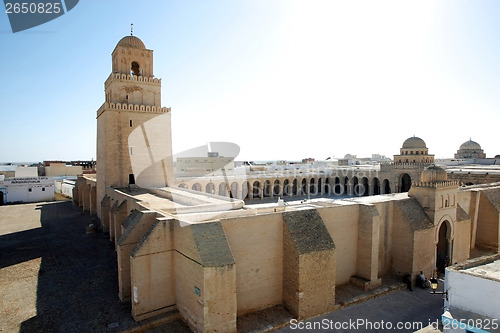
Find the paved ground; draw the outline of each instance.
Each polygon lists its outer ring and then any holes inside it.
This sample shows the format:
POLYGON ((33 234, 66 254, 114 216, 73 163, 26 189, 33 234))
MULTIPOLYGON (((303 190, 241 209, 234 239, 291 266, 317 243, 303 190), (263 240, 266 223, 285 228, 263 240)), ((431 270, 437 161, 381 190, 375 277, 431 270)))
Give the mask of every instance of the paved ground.
POLYGON ((440 319, 442 312, 443 302, 442 295, 431 295, 429 290, 417 289, 413 291, 403 290, 375 298, 368 301, 343 308, 300 324, 293 323, 289 326, 277 331, 282 333, 289 332, 359 332, 413 332, 423 328, 433 323, 436 325, 440 319), (397 327, 400 322, 403 326, 397 327))
MULTIPOLYGON (((148 323, 136 323, 130 314, 130 302, 121 303, 118 298, 116 252, 107 235, 101 233, 87 234, 85 228, 93 219, 73 206, 71 202, 54 202, 48 203, 26 204, 0 207, 0 332, 152 332, 186 333, 190 331, 180 319, 162 326, 147 330, 148 323)), ((442 312, 442 300, 440 296, 429 295, 429 291, 418 289, 413 292, 403 290, 338 310, 310 321, 329 326, 354 320, 358 323, 380 325, 382 320, 395 324, 399 321, 408 323, 419 322, 425 326, 437 320, 442 312)), ((269 331, 273 325, 289 323, 291 316, 283 307, 277 306, 238 319, 238 333, 248 332, 269 331)), ((358 298, 360 290, 347 287, 337 290, 338 302, 358 298)), ((279 331, 319 332, 323 330, 313 329, 292 329, 299 325, 292 325, 279 331)), ((391 331, 386 328, 372 330, 352 329, 352 323, 349 329, 334 331, 349 332, 391 331)), ((417 329, 393 330, 400 332, 411 332, 417 329)), ((149 323, 151 328, 155 321, 149 323)))

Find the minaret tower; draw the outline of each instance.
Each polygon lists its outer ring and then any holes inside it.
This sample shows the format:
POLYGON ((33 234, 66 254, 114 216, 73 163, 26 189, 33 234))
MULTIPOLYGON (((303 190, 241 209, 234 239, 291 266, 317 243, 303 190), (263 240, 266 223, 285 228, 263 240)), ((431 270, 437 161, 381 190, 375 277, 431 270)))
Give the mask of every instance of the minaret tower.
POLYGON ((120 39, 112 54, 112 71, 105 83, 105 102, 97 112, 97 207, 105 196, 107 187, 126 188, 132 188, 136 186, 149 188, 168 186, 173 180, 173 170, 171 138, 170 108, 161 107, 161 79, 155 78, 153 74, 153 50, 148 50, 142 40, 132 35, 120 39))

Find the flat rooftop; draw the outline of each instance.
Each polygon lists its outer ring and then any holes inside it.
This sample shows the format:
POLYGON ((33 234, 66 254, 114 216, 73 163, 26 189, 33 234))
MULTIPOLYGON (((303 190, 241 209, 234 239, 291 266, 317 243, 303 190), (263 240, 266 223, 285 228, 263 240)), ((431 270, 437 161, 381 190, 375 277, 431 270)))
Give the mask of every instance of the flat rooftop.
POLYGON ((461 271, 474 276, 485 278, 493 280, 500 282, 500 259, 492 262, 491 263, 487 263, 482 265, 469 268, 463 269, 461 271))

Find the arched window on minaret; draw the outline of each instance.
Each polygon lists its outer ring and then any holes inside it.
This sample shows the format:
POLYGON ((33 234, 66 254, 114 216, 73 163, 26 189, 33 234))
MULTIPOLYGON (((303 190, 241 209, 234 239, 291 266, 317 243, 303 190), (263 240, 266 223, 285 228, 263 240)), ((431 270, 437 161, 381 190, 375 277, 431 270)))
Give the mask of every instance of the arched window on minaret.
POLYGON ((142 76, 142 71, 139 64, 135 61, 131 63, 131 69, 130 67, 131 73, 131 75, 140 76, 142 76))

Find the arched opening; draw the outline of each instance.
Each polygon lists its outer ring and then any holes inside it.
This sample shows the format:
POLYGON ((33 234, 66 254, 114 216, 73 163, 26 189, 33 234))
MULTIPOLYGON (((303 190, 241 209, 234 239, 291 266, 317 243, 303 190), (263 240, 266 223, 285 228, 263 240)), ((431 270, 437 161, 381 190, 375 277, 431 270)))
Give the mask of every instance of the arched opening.
POLYGON ((330 178, 326 178, 324 188, 324 193, 328 195, 329 195, 331 191, 330 178))
POLYGON ((212 183, 208 183, 206 186, 205 191, 206 193, 213 194, 215 193, 215 185, 212 183))
POLYGON ((350 178, 346 177, 344 179, 344 189, 343 194, 349 194, 349 179, 350 178))
POLYGON ((131 73, 131 75, 140 76, 142 75, 140 67, 140 65, 136 62, 135 61, 131 63, 131 69, 130 67, 131 73))
POLYGON ((360 188, 360 196, 368 196, 369 194, 369 183, 368 178, 364 177, 363 176, 360 188))
POLYGON ((359 182, 357 177, 353 177, 352 181, 353 189, 353 195, 358 196, 360 196, 359 182))
POLYGON ((302 178, 301 187, 301 195, 306 195, 307 193, 307 182, 305 178, 303 180, 302 178))
POLYGON ((0 191, 0 206, 4 205, 4 192, 2 191, 0 191))
POLYGON ((255 181, 252 186, 252 197, 253 199, 258 198, 260 198, 260 183, 259 181, 255 181))
POLYGON ((283 185, 283 196, 291 196, 292 191, 290 183, 288 179, 285 179, 283 185))
POLYGON ((317 193, 315 194, 321 194, 323 189, 323 179, 321 178, 319 178, 318 181, 317 193))
POLYGON ((451 260, 451 248, 452 244, 450 238, 451 231, 449 225, 449 223, 446 219, 439 228, 438 241, 436 251, 436 267, 439 273, 444 273, 446 267, 450 264, 451 260))
POLYGON ((317 190, 315 182, 315 179, 313 178, 311 178, 309 188, 309 194, 312 195, 316 195, 317 190))
POLYGON ((339 177, 335 177, 334 194, 337 195, 342 195, 343 191, 343 187, 340 184, 340 179, 339 177))
POLYGON ((298 181, 299 180, 295 179, 293 181, 292 191, 292 195, 295 196, 298 194, 298 181))
POLYGON ((238 183, 236 182, 232 182, 230 188, 230 198, 237 198, 238 196, 238 183))
POLYGON ((379 179, 376 176, 373 180, 373 195, 379 195, 381 194, 380 183, 379 179))
POLYGON ((401 175, 400 180, 400 193, 407 192, 408 192, 411 186, 411 177, 406 173, 405 173, 401 175))
POLYGON ((390 183, 388 179, 384 179, 383 184, 383 193, 386 194, 390 194, 391 192, 390 183))
POLYGON ((270 197, 271 195, 271 187, 270 182, 271 181, 267 180, 264 182, 263 195, 265 197, 270 197))
POLYGON ((279 180, 275 180, 273 186, 273 196, 279 196, 281 191, 281 186, 279 180))
POLYGON ((199 191, 201 191, 201 185, 198 183, 196 183, 192 185, 192 190, 199 191))
POLYGON ((182 183, 178 185, 178 189, 179 188, 187 189, 187 185, 184 183, 182 183))
POLYGON ((249 200, 250 198, 249 184, 248 181, 245 181, 242 185, 242 187, 241 192, 242 190, 241 196, 243 199, 244 200, 249 200))
POLYGON ((226 196, 227 194, 227 188, 225 183, 221 183, 219 184, 218 195, 222 196, 226 196))

